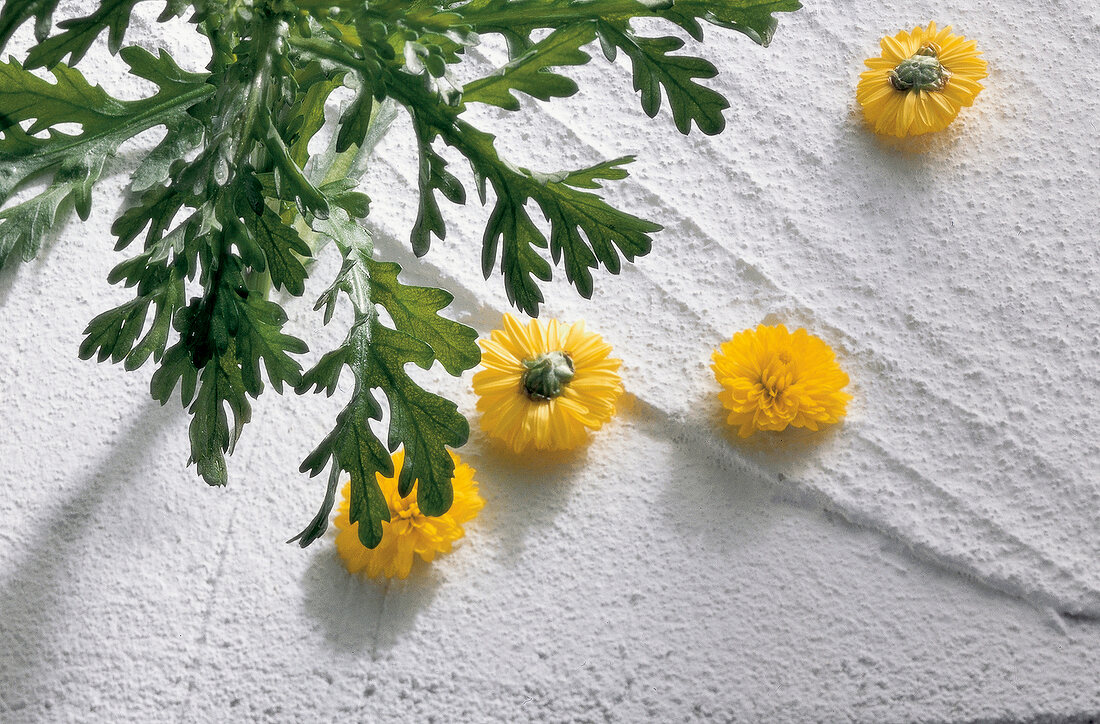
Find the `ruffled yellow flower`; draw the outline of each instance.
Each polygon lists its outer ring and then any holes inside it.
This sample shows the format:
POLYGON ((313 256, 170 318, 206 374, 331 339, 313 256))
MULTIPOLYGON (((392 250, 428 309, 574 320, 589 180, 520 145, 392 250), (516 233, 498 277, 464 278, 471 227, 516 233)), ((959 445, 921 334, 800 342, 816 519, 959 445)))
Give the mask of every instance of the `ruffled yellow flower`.
POLYGON ((394 476, 375 475, 389 507, 391 521, 382 523, 383 535, 379 545, 373 549, 366 548, 358 538, 358 522, 350 522, 350 481, 344 486, 335 524, 338 531, 336 539, 337 552, 349 572, 373 578, 407 578, 416 554, 429 563, 437 553, 451 552, 453 542, 466 535, 462 525, 476 516, 485 503, 478 493, 478 484, 473 478, 474 470, 451 452, 456 467, 452 483, 454 494, 452 507, 442 516, 430 517, 421 514, 416 501, 416 483, 408 496, 401 498, 398 492, 398 475, 403 463, 404 450, 393 453, 394 476))
POLYGON ((833 350, 819 338, 799 329, 792 334, 783 326, 760 326, 737 333, 712 354, 715 377, 723 388, 718 397, 729 412, 727 423, 738 427, 739 437, 747 437, 757 430, 781 431, 791 426, 818 430, 821 425, 836 422, 844 416, 850 395, 841 391, 849 382, 849 376, 841 370, 835 359, 833 350))
POLYGON ((477 408, 481 413, 481 428, 491 435, 502 440, 518 453, 533 447, 539 450, 562 450, 574 448, 586 439, 588 429, 598 429, 613 416, 616 401, 623 389, 618 371, 622 361, 608 357, 612 349, 599 335, 585 331, 583 320, 569 325, 551 319, 544 325, 534 318, 525 327, 509 314, 504 314, 503 329, 493 331, 488 339, 481 339, 483 369, 473 376, 473 388, 479 396, 477 408))
POLYGON ((975 42, 951 33, 950 26, 938 31, 933 21, 926 28, 916 27, 910 32, 903 31, 892 37, 884 37, 881 41, 881 56, 864 61, 869 69, 861 74, 856 95, 866 118, 876 133, 903 137, 943 130, 954 120, 963 106, 970 106, 983 87, 979 81, 987 76, 987 63, 979 57, 975 42))

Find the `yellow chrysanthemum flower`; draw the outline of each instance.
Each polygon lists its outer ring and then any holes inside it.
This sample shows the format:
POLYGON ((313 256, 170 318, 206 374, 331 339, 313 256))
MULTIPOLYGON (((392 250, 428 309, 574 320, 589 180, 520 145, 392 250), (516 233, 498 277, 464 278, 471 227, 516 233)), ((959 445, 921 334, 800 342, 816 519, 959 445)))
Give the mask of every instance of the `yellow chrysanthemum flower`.
POLYGON ((551 319, 544 325, 534 318, 525 327, 509 314, 504 314, 503 329, 493 331, 488 339, 481 339, 483 369, 473 376, 473 388, 479 396, 477 408, 481 413, 481 427, 489 434, 502 440, 518 453, 532 447, 539 450, 562 450, 574 448, 586 439, 587 429, 599 429, 614 413, 615 402, 623 390, 618 371, 622 361, 608 357, 612 349, 599 335, 585 331, 583 321, 567 325, 551 319))
POLYGON ((850 395, 841 391, 849 382, 849 377, 836 363, 833 350, 819 338, 800 328, 792 334, 783 326, 760 326, 737 333, 713 353, 715 377, 724 388, 718 397, 729 412, 728 423, 738 427, 739 437, 747 437, 757 430, 781 431, 790 426, 807 428, 816 431, 823 424, 835 423, 844 416, 850 395))
POLYGON ((925 28, 916 27, 910 32, 903 31, 892 37, 884 37, 881 41, 881 56, 864 61, 869 69, 861 74, 856 95, 866 118, 876 133, 902 137, 943 130, 954 120, 963 106, 970 106, 983 87, 979 81, 987 76, 987 63, 979 57, 976 42, 952 33, 950 26, 938 31, 933 21, 925 28))
POLYGON ((353 574, 359 573, 371 578, 406 578, 410 572, 415 555, 430 563, 437 553, 451 552, 453 542, 466 535, 462 525, 475 517, 484 505, 471 466, 462 463, 456 454, 450 453, 456 467, 452 481, 454 494, 452 507, 441 516, 429 517, 421 514, 416 501, 416 483, 408 496, 401 498, 398 492, 398 475, 403 463, 404 451, 393 453, 394 476, 375 475, 389 507, 390 521, 382 523, 383 531, 381 542, 375 549, 366 548, 358 538, 358 522, 350 522, 350 481, 344 486, 335 524, 337 529, 336 546, 339 555, 348 571, 353 574))

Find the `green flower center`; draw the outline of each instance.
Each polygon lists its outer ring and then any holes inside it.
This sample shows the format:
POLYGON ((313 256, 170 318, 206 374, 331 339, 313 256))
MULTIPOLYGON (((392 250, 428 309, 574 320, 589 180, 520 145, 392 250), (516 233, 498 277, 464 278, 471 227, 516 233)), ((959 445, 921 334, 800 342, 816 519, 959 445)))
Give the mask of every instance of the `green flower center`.
POLYGON ((568 354, 562 351, 554 351, 539 355, 535 358, 524 360, 523 364, 527 369, 523 377, 524 388, 530 399, 538 401, 549 401, 561 395, 565 386, 575 375, 574 363, 568 354))
POLYGON ((920 48, 914 55, 903 61, 890 71, 889 76, 892 86, 899 91, 919 90, 942 90, 948 81, 950 74, 938 59, 939 49, 934 43, 928 43, 920 48))

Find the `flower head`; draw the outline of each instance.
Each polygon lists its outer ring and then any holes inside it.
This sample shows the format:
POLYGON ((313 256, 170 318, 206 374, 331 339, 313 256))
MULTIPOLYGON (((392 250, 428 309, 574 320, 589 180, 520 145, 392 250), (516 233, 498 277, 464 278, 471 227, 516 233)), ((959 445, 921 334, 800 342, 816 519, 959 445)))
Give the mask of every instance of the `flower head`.
POLYGON ((857 97, 866 118, 876 133, 903 137, 943 130, 954 120, 963 106, 970 106, 983 87, 979 81, 987 76, 987 63, 980 58, 974 41, 952 33, 950 26, 939 31, 932 21, 926 28, 916 27, 910 32, 902 31, 892 37, 881 38, 881 56, 864 61, 869 69, 861 74, 857 89, 857 97))
POLYGON ((729 413, 727 422, 738 427, 739 437, 747 437, 757 430, 781 431, 791 426, 818 430, 820 425, 837 422, 844 414, 850 395, 841 391, 849 382, 848 375, 841 370, 835 359, 833 350, 819 338, 799 329, 792 334, 783 326, 760 326, 737 333, 712 354, 715 377, 723 388, 719 398, 729 413))
POLYGON ((335 523, 338 530, 336 541, 337 551, 349 573, 360 573, 371 578, 407 578, 416 554, 430 563, 437 553, 450 553, 454 541, 466 535, 462 525, 476 516, 485 503, 478 493, 478 484, 473 478, 474 470, 451 452, 456 467, 452 481, 454 497, 451 508, 441 516, 430 517, 421 514, 416 501, 416 483, 408 496, 401 498, 398 492, 398 475, 403 463, 404 450, 393 453, 394 475, 386 477, 378 473, 376 477, 389 508, 391 520, 382 523, 383 535, 379 545, 373 549, 366 548, 358 538, 358 522, 350 522, 350 482, 345 484, 335 523))
POLYGON ((598 429, 614 414, 614 405, 623 389, 617 370, 622 361, 607 357, 612 349, 599 335, 585 331, 584 322, 565 324, 551 319, 544 325, 534 318, 525 327, 509 314, 504 314, 503 329, 493 331, 488 339, 479 340, 483 350, 482 369, 473 377, 473 388, 479 396, 477 408, 481 413, 481 427, 489 434, 502 440, 518 453, 532 447, 541 450, 561 450, 574 448, 585 440, 588 429, 598 429))

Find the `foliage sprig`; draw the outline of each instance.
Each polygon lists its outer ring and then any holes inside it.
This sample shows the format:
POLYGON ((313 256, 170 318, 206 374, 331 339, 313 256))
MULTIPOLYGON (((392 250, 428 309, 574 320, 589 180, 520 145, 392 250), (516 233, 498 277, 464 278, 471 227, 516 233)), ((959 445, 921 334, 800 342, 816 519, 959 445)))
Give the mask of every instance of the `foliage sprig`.
POLYGON ((469 161, 481 203, 493 202, 483 236, 482 269, 487 278, 499 267, 510 302, 534 316, 544 299, 539 287, 559 265, 580 294, 589 298, 599 266, 612 273, 649 250, 660 225, 616 208, 596 193, 602 183, 625 178, 632 155, 574 170, 538 173, 500 156, 493 136, 463 119, 470 103, 520 111, 519 93, 543 101, 572 96, 579 87, 558 69, 587 64, 595 42, 610 61, 621 51, 629 59, 643 111, 653 118, 666 102, 678 132, 720 133, 728 100, 701 83, 718 72, 704 59, 678 53, 685 43, 679 36, 644 37, 630 25, 635 18, 661 18, 701 41, 703 22, 742 32, 765 45, 777 26, 773 13, 797 10, 798 0, 289 0, 166 1, 160 20, 185 16, 210 43, 206 73, 185 72, 168 53, 123 45, 136 0, 101 0, 89 15, 52 24, 57 0, 4 0, 0 6, 0 52, 22 24, 33 21, 36 41, 23 59, 0 62, 0 206, 33 179, 48 177, 44 191, 0 210, 0 262, 34 259, 51 228, 72 211, 85 220, 107 161, 125 141, 150 128, 165 127, 165 136, 132 173, 130 203, 112 225, 118 252, 141 240, 141 251, 117 264, 108 280, 134 289, 134 298, 90 321, 79 355, 122 363, 130 371, 153 360, 152 395, 164 404, 177 393, 190 413, 191 458, 207 484, 227 484, 226 461, 265 386, 334 394, 344 367, 354 376, 354 391, 331 432, 301 464, 303 473, 329 472, 326 497, 314 520, 296 538, 304 547, 324 533, 340 477, 352 476, 351 516, 366 547, 377 546, 388 511, 374 474, 393 475, 390 451, 406 449, 399 484, 403 495, 417 485, 419 509, 431 516, 450 507, 453 464, 446 448, 464 445, 470 430, 455 404, 417 385, 404 370, 411 363, 426 369, 438 363, 455 376, 479 363, 475 331, 439 314, 453 299, 445 290, 403 284, 398 264, 378 259, 366 226, 371 200, 355 189, 369 154, 399 107, 409 114, 419 153, 418 215, 409 238, 418 257, 448 233, 438 196, 460 205, 468 198, 437 141, 469 161), (351 305, 352 322, 342 343, 305 372, 295 357, 307 351, 306 343, 283 331, 287 316, 270 291, 304 295, 311 261, 329 243, 342 256, 341 270, 316 302, 327 325, 341 297, 351 305), (119 101, 74 68, 106 30, 107 48, 158 90, 139 101, 119 101), (489 34, 507 41, 508 63, 459 87, 451 69, 489 34), (336 122, 326 127, 325 105, 340 86, 355 94, 336 122), (308 146, 318 134, 332 138, 326 151, 314 155, 308 146), (390 411, 388 431, 374 429, 384 410, 380 390, 390 411), (545 226, 530 216, 529 201, 542 210, 545 226), (51 84, 30 71, 41 67, 54 75, 51 84), (187 283, 202 291, 188 299, 187 283))

